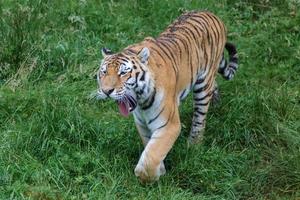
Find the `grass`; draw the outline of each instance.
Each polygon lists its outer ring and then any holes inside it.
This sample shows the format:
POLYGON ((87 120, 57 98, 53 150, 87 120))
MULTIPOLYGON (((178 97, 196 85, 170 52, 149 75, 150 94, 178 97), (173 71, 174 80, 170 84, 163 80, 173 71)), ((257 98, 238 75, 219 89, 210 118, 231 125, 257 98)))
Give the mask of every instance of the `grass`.
POLYGON ((300 71, 300 4, 298 0, 275 1, 260 0, 250 1, 242 1, 224 0, 220 1, 166 0, 139 1, 135 0, 117 1, 86 0, 74 1, 49 1, 28 0, 24 1, 0 1, 0 178, 0 199, 300 199, 300 81, 299 77, 300 71), (186 140, 190 126, 192 113, 192 99, 188 98, 181 107, 182 133, 166 160, 167 175, 163 176, 159 182, 147 187, 140 185, 133 172, 142 149, 132 118, 121 118, 114 102, 98 102, 88 100, 87 95, 97 87, 94 75, 101 57, 100 48, 105 46, 117 51, 148 36, 156 36, 184 10, 200 10, 207 9, 217 14, 226 23, 229 34, 229 40, 237 44, 240 58, 240 67, 234 80, 229 82, 217 77, 221 92, 221 101, 218 105, 211 107, 208 116, 206 134, 203 144, 187 149, 186 140))

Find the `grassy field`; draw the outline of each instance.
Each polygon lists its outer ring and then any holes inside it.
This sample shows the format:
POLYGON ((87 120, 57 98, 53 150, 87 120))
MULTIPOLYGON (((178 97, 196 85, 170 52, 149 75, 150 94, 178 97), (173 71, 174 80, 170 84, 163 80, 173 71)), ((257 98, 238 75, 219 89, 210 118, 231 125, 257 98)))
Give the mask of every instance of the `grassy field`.
POLYGON ((204 0, 200 1, 192 0, 130 0, 118 1, 90 0, 42 1, 38 0, 8 1, 0 0, 0 199, 300 199, 300 2, 296 0, 250 0, 242 1, 226 0, 216 1, 204 0), (156 36, 184 10, 205 10, 213 11, 226 23, 229 32, 228 39, 237 44, 240 60, 240 67, 236 77, 230 82, 218 77, 221 94, 221 100, 219 104, 210 108, 205 138, 202 144, 187 148, 186 140, 190 127, 192 112, 191 96, 181 106, 182 133, 166 160, 167 174, 161 178, 159 182, 149 186, 140 185, 133 172, 142 149, 142 145, 136 131, 132 117, 122 119, 114 102, 91 101, 86 97, 97 88, 94 76, 101 57, 100 48, 105 46, 117 51, 148 36, 156 36))

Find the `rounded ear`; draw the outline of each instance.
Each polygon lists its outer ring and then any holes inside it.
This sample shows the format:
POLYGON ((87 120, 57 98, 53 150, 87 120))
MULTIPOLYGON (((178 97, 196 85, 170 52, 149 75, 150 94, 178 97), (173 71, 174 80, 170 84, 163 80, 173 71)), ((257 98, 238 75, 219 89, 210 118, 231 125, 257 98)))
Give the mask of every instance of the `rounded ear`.
POLYGON ((150 52, 148 48, 146 47, 145 47, 138 53, 138 57, 143 64, 146 64, 148 61, 149 55, 150 57, 150 52))
POLYGON ((101 51, 103 57, 105 57, 112 54, 112 51, 110 49, 106 48, 102 48, 101 51))

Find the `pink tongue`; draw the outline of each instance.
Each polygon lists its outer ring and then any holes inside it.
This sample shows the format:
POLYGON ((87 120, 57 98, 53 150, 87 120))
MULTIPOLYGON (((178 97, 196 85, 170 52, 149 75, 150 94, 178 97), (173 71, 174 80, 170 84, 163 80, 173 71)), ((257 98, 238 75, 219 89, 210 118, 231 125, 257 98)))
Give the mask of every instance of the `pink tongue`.
POLYGON ((127 103, 123 102, 118 102, 119 110, 121 114, 125 117, 127 117, 129 114, 129 105, 127 103))

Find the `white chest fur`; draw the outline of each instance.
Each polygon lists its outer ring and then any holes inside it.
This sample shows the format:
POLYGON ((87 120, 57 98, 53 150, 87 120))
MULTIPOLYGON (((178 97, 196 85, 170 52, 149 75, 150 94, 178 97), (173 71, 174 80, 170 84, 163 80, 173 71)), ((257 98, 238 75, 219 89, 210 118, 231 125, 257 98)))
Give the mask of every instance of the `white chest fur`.
POLYGON ((147 109, 143 109, 139 106, 137 106, 133 113, 135 121, 135 123, 136 123, 141 126, 146 127, 152 132, 156 130, 158 128, 165 123, 165 120, 163 116, 161 115, 160 114, 163 108, 162 102, 163 102, 164 95, 164 91, 160 90, 156 92, 155 98, 153 103, 152 106, 147 109))

